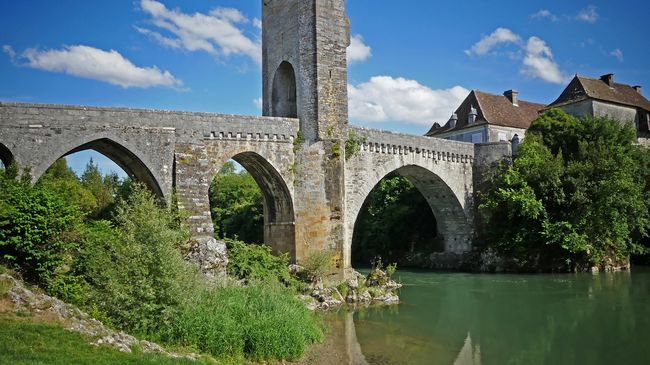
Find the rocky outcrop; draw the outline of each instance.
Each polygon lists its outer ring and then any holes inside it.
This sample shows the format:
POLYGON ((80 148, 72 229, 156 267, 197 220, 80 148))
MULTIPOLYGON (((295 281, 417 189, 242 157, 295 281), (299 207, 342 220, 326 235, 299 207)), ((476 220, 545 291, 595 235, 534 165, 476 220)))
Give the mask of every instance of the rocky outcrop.
POLYGON ((201 239, 194 245, 190 249, 185 258, 188 261, 194 263, 198 266, 205 277, 210 280, 225 278, 228 259, 226 243, 223 241, 212 238, 204 238, 206 239, 201 239))
POLYGON ((15 312, 29 313, 38 318, 48 318, 62 324, 66 329, 83 334, 91 338, 93 345, 106 345, 116 348, 120 351, 130 353, 136 346, 141 352, 162 354, 176 358, 186 358, 196 360, 200 356, 196 354, 184 354, 168 352, 156 343, 138 339, 121 331, 112 330, 76 307, 51 296, 34 292, 26 287, 18 280, 3 273, 0 278, 3 288, 6 288, 6 296, 13 302, 15 312))
POLYGON ((326 310, 341 306, 346 304, 351 305, 394 304, 399 303, 399 296, 395 293, 402 285, 394 281, 387 275, 385 271, 378 269, 374 269, 366 276, 354 270, 350 278, 336 287, 324 287, 320 281, 310 286, 308 294, 299 296, 306 304, 309 309, 314 310, 326 310))

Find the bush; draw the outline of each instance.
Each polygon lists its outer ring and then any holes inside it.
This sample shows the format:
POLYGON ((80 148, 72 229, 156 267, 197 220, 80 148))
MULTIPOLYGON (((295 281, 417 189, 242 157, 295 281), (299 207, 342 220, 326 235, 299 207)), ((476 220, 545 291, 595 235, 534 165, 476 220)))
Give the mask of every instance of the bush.
POLYGON ((288 284, 293 280, 288 268, 289 260, 288 254, 284 254, 277 256, 272 254, 270 247, 263 245, 247 244, 239 241, 227 240, 229 259, 227 270, 228 275, 237 279, 244 280, 248 282, 255 281, 259 281, 276 280, 288 284))
POLYGON ((156 339, 168 337, 170 329, 182 301, 195 290, 199 282, 196 269, 185 262, 178 247, 186 241, 188 233, 174 227, 174 218, 170 211, 160 207, 155 197, 142 186, 136 186, 132 195, 128 200, 119 204, 116 211, 116 225, 106 221, 98 221, 90 224, 85 233, 84 251, 76 272, 86 278, 88 285, 88 301, 96 306, 96 310, 105 314, 117 328, 156 339))
POLYGON ((16 168, 10 168, 5 170, 0 170, 0 259, 20 271, 24 278, 32 282, 46 286, 49 280, 58 269, 69 263, 70 258, 75 255, 78 245, 68 233, 76 228, 77 224, 81 222, 82 215, 77 207, 71 204, 59 195, 41 187, 32 187, 28 177, 17 181, 11 172, 16 168))
POLYGON ((324 279, 324 276, 332 271, 334 267, 334 261, 335 255, 333 251, 329 250, 321 250, 323 251, 318 251, 311 254, 307 257, 303 264, 306 272, 309 276, 309 279, 313 282, 324 279))
POLYGON ((207 290, 185 303, 175 327, 175 339, 182 345, 191 345, 218 357, 248 358, 253 360, 274 359, 296 359, 313 343, 322 339, 323 334, 318 320, 292 292, 276 283, 256 283, 246 287, 229 287, 207 290))

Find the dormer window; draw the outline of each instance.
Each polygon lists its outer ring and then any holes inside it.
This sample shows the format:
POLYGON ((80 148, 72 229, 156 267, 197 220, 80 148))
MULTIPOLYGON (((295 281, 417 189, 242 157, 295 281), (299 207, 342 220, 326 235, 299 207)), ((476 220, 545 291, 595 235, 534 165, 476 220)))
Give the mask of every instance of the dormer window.
POLYGON ((472 124, 475 123, 477 115, 477 110, 472 106, 468 115, 468 124, 472 124))
POLYGON ((455 128, 458 120, 458 117, 456 113, 453 113, 449 120, 448 125, 449 125, 449 129, 451 129, 455 128))

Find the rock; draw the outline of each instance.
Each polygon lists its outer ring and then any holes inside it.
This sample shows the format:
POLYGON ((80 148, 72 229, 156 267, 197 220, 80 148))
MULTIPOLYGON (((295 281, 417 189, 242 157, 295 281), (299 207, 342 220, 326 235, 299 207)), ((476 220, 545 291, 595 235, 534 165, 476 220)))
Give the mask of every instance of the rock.
POLYGON ((358 297, 358 302, 361 303, 367 303, 372 301, 372 297, 368 289, 363 289, 365 290, 362 290, 358 297))
POLYGON ((350 289, 347 294, 346 298, 346 302, 349 303, 357 303, 358 301, 357 290, 355 289, 350 289))
POLYGON ((190 249, 185 259, 198 265, 202 273, 209 279, 225 278, 228 261, 226 242, 212 238, 199 239, 199 241, 190 249))
POLYGON ((373 298, 374 301, 380 302, 385 304, 389 304, 398 303, 399 301, 399 297, 395 294, 391 292, 387 292, 377 297, 373 298))

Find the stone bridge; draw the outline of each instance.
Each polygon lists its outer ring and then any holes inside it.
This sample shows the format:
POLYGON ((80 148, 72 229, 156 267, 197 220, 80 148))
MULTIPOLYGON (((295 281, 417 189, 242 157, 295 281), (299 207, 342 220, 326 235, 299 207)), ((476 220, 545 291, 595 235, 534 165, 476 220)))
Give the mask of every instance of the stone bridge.
POLYGON ((96 107, 0 103, 0 158, 5 165, 14 161, 22 167, 29 167, 35 182, 58 158, 83 150, 93 149, 112 159, 131 177, 143 183, 169 203, 175 190, 179 205, 189 213, 189 225, 193 236, 199 240, 211 237, 213 232, 208 195, 210 182, 227 160, 234 159, 249 171, 262 190, 264 199, 264 239, 276 252, 287 252, 299 262, 315 251, 327 249, 337 252, 340 272, 345 273, 351 266, 351 245, 354 226, 363 204, 373 187, 388 174, 395 172, 408 178, 422 193, 433 211, 447 251, 460 253, 471 249, 474 236, 474 181, 481 169, 510 154, 510 143, 479 145, 354 127, 347 124, 347 80, 346 49, 349 44, 349 27, 343 0, 263 0, 263 117, 256 117, 201 113, 96 107), (354 155, 345 157, 345 142, 351 132, 366 140, 354 155))

